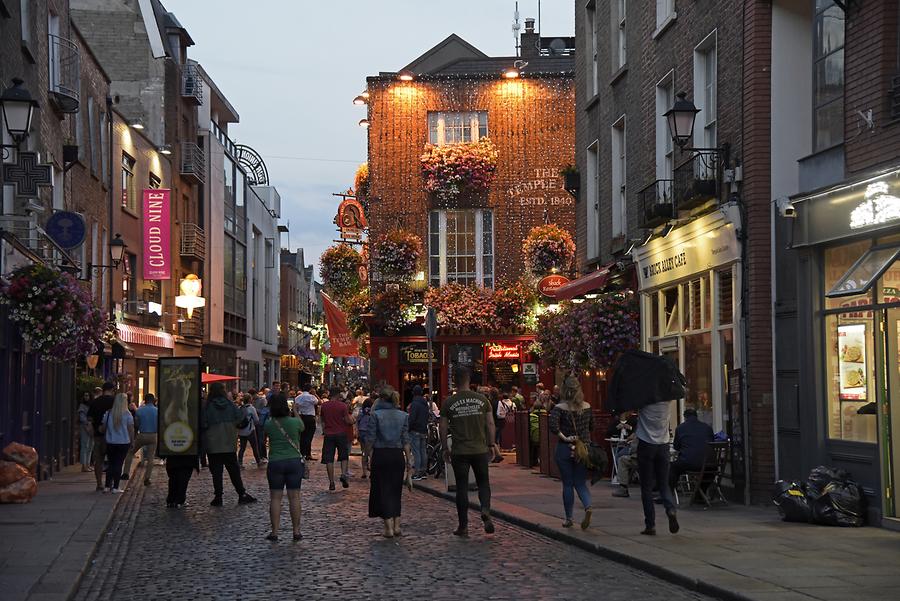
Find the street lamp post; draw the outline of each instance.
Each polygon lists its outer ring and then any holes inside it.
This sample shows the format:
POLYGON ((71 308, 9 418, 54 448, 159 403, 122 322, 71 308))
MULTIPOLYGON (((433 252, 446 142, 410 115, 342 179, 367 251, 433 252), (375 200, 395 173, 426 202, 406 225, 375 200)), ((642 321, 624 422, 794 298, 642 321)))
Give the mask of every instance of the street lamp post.
POLYGON ((670 109, 663 114, 666 119, 670 135, 673 141, 682 152, 692 152, 696 155, 709 154, 722 154, 722 160, 718 161, 720 166, 728 163, 729 159, 730 145, 725 143, 718 147, 711 148, 689 147, 688 142, 692 139, 697 114, 702 111, 698 110, 693 102, 687 99, 685 92, 679 92, 677 96, 677 100, 670 109))
POLYGON ((23 80, 14 77, 11 87, 7 88, 0 97, 0 109, 5 127, 13 141, 12 145, 0 144, 1 148, 17 148, 29 135, 35 109, 39 106, 37 101, 33 99, 29 91, 23 87, 23 80))

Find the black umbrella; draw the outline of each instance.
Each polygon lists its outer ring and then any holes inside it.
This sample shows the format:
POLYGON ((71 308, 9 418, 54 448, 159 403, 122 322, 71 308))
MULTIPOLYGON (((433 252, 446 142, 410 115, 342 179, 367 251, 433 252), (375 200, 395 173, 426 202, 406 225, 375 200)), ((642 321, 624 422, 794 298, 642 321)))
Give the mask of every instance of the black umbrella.
POLYGON ((667 357, 636 350, 630 350, 623 353, 614 366, 613 376, 610 383, 608 409, 614 412, 637 410, 650 404, 684 398, 686 380, 672 360, 667 357))

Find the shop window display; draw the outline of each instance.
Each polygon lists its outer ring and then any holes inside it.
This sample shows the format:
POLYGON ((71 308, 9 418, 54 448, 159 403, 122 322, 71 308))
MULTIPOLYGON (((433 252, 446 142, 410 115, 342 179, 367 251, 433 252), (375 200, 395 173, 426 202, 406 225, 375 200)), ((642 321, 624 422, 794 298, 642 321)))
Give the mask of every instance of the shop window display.
POLYGON ((826 366, 829 434, 831 438, 875 443, 876 439, 876 414, 870 409, 876 400, 875 382, 874 323, 870 311, 857 311, 826 316, 826 366))

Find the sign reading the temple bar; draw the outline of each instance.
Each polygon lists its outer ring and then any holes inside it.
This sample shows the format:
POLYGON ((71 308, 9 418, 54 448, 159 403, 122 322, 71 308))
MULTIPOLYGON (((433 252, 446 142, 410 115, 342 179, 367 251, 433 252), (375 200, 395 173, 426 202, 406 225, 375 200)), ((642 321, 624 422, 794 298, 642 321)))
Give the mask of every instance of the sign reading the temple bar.
POLYGON ((497 360, 512 359, 516 360, 520 359, 520 347, 516 344, 490 344, 487 349, 487 360, 497 360))
POLYGON ((543 295, 550 298, 555 298, 557 290, 564 285, 569 283, 570 280, 565 276, 557 274, 552 274, 541 279, 538 284, 538 290, 543 295))
POLYGON ((354 197, 346 196, 339 205, 337 215, 334 221, 340 231, 340 236, 342 240, 361 240, 364 232, 368 225, 362 204, 354 197))
POLYGON ((166 280, 171 279, 170 234, 170 189, 143 189, 143 280, 166 280))

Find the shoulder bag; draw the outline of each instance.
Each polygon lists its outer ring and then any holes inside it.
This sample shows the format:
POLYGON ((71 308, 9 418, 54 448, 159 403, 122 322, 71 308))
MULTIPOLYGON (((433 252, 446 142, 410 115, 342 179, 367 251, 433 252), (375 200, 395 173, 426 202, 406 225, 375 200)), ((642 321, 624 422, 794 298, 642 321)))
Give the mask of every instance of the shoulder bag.
POLYGON ((583 464, 587 466, 591 466, 590 458, 590 454, 586 443, 579 438, 577 424, 575 418, 574 411, 569 410, 568 412, 572 423, 575 440, 573 444, 573 450, 575 461, 583 464))

